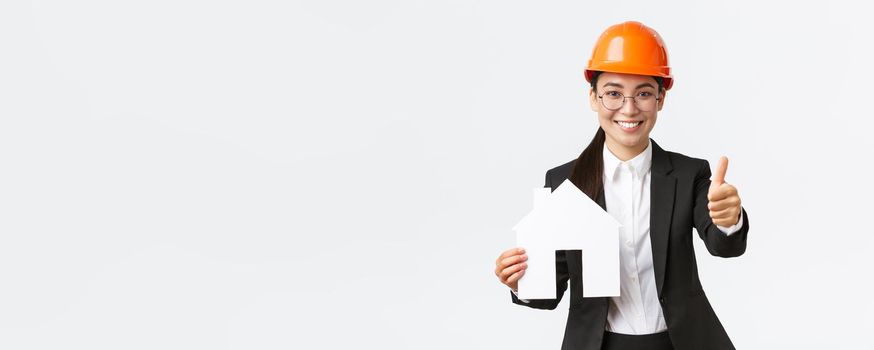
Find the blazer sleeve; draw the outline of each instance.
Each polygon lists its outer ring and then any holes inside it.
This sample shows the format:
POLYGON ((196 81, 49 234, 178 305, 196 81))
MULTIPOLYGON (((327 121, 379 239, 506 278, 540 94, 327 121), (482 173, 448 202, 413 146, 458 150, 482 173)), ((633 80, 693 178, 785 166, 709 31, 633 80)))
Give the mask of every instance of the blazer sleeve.
MULTIPOLYGON (((561 300, 567 288, 569 276, 566 252, 559 249, 556 253, 556 284, 557 297, 554 299, 527 299, 524 301, 520 300, 511 289, 510 293, 512 302, 516 304, 538 309, 555 309, 561 300)), ((545 183, 544 187, 553 190, 550 171, 547 171, 545 183)))
POLYGON ((745 251, 750 222, 748 213, 741 206, 742 214, 744 220, 740 230, 730 235, 727 235, 719 229, 713 222, 709 214, 708 205, 709 201, 707 197, 709 189, 711 173, 708 161, 702 160, 695 179, 695 197, 693 213, 694 226, 709 252, 712 256, 727 257, 734 257, 742 255, 745 251))

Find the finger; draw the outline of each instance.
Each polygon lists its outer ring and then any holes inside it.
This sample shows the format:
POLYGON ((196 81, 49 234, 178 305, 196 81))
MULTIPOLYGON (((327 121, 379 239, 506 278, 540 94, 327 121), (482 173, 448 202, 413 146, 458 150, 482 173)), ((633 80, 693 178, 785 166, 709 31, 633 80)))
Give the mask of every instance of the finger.
POLYGON ((719 187, 711 187, 711 188, 708 193, 707 197, 709 202, 714 202, 722 200, 726 198, 727 194, 722 191, 717 188, 719 187))
POLYGON ((512 248, 505 251, 500 254, 495 263, 496 265, 494 273, 500 278, 500 273, 506 266, 501 262, 508 257, 515 256, 521 251, 525 251, 517 246, 516 248, 512 248))
POLYGON ((710 215, 712 219, 717 220, 729 219, 737 215, 736 207, 731 207, 723 210, 715 211, 710 211, 710 215))
POLYGON ((502 269, 517 263, 521 262, 526 261, 528 257, 525 253, 521 255, 516 255, 508 257, 501 261, 499 265, 502 269))
POLYGON ((737 195, 737 191, 734 186, 726 183, 723 183, 719 185, 715 185, 715 182, 714 182, 708 192, 708 200, 712 201, 716 201, 724 199, 733 196, 737 195))
POLYGON ((727 170, 728 162, 728 158, 724 156, 721 156, 718 163, 717 168, 712 181, 720 185, 725 182, 725 175, 727 170))
POLYGON ((521 264, 516 264, 506 268, 501 272, 501 276, 505 279, 512 275, 513 274, 521 270, 525 270, 527 267, 527 263, 519 263, 521 264))
POLYGON ((736 224, 737 224, 737 219, 720 219, 718 220, 713 220, 714 224, 719 226, 726 227, 730 227, 736 224))
POLYGON ((511 284, 517 281, 524 275, 525 271, 526 270, 523 270, 519 271, 510 276, 507 280, 507 284, 511 284))
POLYGON ((501 260, 507 257, 524 253, 524 249, 520 247, 515 247, 502 252, 498 260, 501 260))
POLYGON ((740 205, 740 201, 739 197, 735 196, 731 196, 720 200, 712 201, 708 202, 708 208, 711 212, 715 211, 719 211, 723 210, 727 208, 731 208, 736 207, 740 205))
POLYGON ((502 253, 496 261, 496 264, 499 264, 500 261, 508 257, 520 254, 522 254, 526 251, 524 249, 520 247, 515 247, 517 248, 512 248, 503 252, 502 253))

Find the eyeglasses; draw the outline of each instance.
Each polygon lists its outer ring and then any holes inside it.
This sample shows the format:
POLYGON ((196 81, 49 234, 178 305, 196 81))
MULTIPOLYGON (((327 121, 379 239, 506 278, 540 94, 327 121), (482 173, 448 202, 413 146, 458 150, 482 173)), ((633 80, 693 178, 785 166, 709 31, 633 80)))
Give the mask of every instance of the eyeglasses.
POLYGON ((598 97, 605 108, 612 111, 616 111, 622 108, 627 98, 632 98, 635 104, 641 111, 648 112, 654 110, 659 99, 656 95, 651 92, 645 91, 640 92, 635 96, 626 97, 621 93, 617 91, 608 91, 598 97))

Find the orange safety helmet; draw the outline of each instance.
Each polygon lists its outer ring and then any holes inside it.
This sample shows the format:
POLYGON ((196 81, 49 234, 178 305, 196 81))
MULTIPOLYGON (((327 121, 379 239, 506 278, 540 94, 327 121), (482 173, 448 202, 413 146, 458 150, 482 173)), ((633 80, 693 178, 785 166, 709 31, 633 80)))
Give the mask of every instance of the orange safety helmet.
POLYGON ((628 21, 610 27, 603 32, 597 41, 585 72, 585 78, 590 83, 595 71, 643 75, 660 77, 664 79, 664 86, 666 90, 671 88, 673 81, 668 63, 668 55, 663 41, 656 31, 636 21, 628 21))

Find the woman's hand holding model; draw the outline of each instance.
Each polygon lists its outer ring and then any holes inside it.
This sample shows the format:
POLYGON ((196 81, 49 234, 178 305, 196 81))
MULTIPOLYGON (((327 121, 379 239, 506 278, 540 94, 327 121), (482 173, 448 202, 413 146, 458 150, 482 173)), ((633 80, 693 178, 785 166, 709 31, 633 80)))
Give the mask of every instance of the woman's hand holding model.
POLYGON ((518 291, 518 281, 524 274, 525 270, 527 267, 527 256, 524 249, 519 247, 507 250, 500 255, 496 261, 496 266, 495 273, 501 282, 509 287, 514 291, 518 291))

